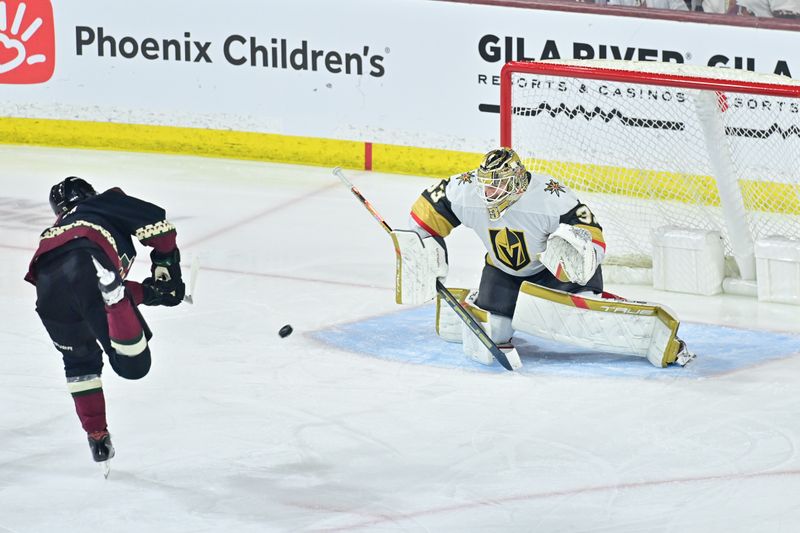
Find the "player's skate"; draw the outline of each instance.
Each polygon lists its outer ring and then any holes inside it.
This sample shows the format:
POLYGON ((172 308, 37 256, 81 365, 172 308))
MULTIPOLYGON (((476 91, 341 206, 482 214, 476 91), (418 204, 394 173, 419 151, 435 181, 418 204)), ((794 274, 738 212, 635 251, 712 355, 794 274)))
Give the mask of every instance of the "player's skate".
POLYGON ((681 366, 684 366, 692 361, 696 358, 696 354, 690 351, 684 341, 678 338, 675 339, 679 342, 679 348, 676 357, 675 363, 681 366))
POLYGON ((105 303, 109 306, 119 302, 123 298, 125 291, 125 287, 121 279, 116 275, 114 271, 105 268, 93 257, 91 257, 97 274, 98 280, 98 286, 105 303))
POLYGON ((87 434, 89 444, 94 461, 100 463, 103 469, 104 476, 108 477, 110 470, 110 459, 114 457, 115 451, 111 441, 109 432, 106 430, 95 432, 87 434))

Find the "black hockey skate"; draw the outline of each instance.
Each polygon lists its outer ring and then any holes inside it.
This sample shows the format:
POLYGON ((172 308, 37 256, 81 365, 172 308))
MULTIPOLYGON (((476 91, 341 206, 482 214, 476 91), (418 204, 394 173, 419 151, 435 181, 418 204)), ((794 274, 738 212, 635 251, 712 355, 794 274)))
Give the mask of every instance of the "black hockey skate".
POLYGON ((104 429, 104 431, 95 432, 88 434, 88 440, 92 455, 95 462, 104 462, 114 457, 115 452, 108 431, 104 429))

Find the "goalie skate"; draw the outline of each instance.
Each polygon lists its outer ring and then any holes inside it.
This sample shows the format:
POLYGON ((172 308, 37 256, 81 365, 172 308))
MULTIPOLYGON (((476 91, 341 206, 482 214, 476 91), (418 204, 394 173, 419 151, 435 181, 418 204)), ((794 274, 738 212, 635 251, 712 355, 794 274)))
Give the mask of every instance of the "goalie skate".
POLYGON ((696 359, 696 353, 689 351, 689 350, 685 342, 681 339, 677 339, 679 344, 678 351, 676 355, 675 363, 681 366, 685 366, 696 359))

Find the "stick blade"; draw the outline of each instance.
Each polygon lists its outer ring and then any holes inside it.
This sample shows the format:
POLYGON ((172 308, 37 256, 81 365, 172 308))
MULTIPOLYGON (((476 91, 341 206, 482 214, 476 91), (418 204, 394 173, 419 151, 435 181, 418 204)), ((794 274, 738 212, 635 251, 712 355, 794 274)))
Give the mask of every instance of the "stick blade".
POLYGON ((338 166, 333 169, 333 174, 337 176, 345 185, 352 189, 353 185, 344 174, 343 171, 341 167, 338 166))
POLYGON ((200 267, 198 257, 195 255, 192 260, 190 271, 189 283, 183 301, 190 304, 194 304, 194 299, 197 279, 200 267))

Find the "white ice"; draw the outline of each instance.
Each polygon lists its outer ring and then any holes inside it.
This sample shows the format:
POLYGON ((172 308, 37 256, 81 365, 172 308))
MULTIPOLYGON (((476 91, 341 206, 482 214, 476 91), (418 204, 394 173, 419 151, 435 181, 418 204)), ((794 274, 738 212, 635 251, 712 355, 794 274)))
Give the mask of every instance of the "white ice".
MULTIPOLYGON (((615 293, 671 305, 709 357, 700 352, 696 368, 657 370, 644 360, 606 360, 590 355, 538 356, 532 340, 520 374, 463 363, 458 348, 434 337, 431 306, 408 309, 393 304, 394 253, 387 235, 327 168, 174 156, 0 146, 0 369, 0 533, 101 532, 438 531, 791 532, 800 530, 800 407, 800 308, 735 296, 695 297, 631 286, 610 286, 615 293), (118 452, 107 480, 94 464, 65 386, 61 361, 34 312, 35 289, 22 280, 40 232, 52 222, 46 197, 50 186, 71 173, 90 179, 98 190, 115 186, 164 206, 178 229, 183 258, 199 257, 201 268, 194 305, 142 309, 154 332, 152 372, 140 381, 123 381, 107 366, 103 376, 110 429, 118 452), (295 333, 284 340, 276 332, 289 322, 295 333), (723 366, 739 346, 735 367, 723 366), (430 353, 445 354, 428 361, 418 357, 430 353)), ((405 226, 409 205, 431 179, 352 171, 347 174, 392 225, 405 226)), ((483 256, 476 236, 458 229, 449 240, 452 265, 449 286, 476 284, 483 256)), ((144 278, 150 262, 143 248, 131 277, 144 278)))

